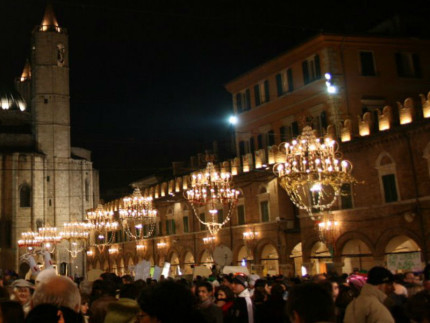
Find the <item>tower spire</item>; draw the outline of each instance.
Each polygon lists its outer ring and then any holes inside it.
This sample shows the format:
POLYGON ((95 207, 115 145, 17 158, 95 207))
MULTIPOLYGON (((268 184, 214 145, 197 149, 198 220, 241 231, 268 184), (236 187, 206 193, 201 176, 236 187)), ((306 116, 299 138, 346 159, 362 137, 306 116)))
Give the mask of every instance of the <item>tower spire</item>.
POLYGON ((21 75, 20 80, 22 82, 26 81, 31 79, 31 66, 29 60, 27 59, 21 75))
POLYGON ((58 24, 51 2, 48 2, 47 7, 46 5, 44 16, 42 22, 40 26, 40 31, 52 31, 61 32, 61 29, 58 24))

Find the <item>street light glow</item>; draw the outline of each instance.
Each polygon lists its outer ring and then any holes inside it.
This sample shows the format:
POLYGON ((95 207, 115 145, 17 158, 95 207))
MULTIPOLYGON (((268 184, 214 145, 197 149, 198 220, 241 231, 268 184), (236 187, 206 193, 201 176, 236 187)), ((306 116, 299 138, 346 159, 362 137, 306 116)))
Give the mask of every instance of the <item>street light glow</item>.
POLYGON ((229 123, 233 125, 236 125, 238 122, 238 118, 235 116, 230 116, 229 119, 229 123))

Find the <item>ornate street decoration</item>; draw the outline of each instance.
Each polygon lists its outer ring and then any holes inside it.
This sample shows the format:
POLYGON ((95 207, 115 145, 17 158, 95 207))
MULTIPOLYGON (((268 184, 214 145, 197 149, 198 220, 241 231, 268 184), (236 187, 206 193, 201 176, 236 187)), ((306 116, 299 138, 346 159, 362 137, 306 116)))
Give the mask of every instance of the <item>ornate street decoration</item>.
POLYGON ((279 150, 285 154, 285 161, 274 165, 274 172, 279 178, 280 184, 286 191, 293 203, 299 208, 307 211, 310 216, 314 214, 330 209, 340 194, 342 185, 348 183, 354 183, 357 181, 351 176, 352 165, 349 161, 341 159, 342 155, 338 150, 338 146, 335 140, 327 138, 323 141, 316 137, 311 127, 307 126, 303 129, 303 133, 290 143, 282 143, 279 150))
POLYGON ((238 201, 239 191, 231 188, 231 173, 227 172, 217 172, 212 162, 208 162, 206 169, 202 172, 192 175, 191 182, 191 188, 186 191, 185 197, 190 203, 199 222, 206 226, 211 235, 216 235, 218 232, 230 219, 231 214, 235 207, 238 201), (206 206, 209 210, 209 218, 207 221, 199 217, 197 210, 198 207, 206 206), (218 208, 224 208, 225 205, 228 209, 227 214, 222 219, 218 217, 218 208))
POLYGON ((131 196, 125 197, 123 200, 123 207, 119 211, 119 216, 122 221, 123 227, 127 235, 136 240, 151 237, 154 233, 157 221, 157 211, 154 207, 152 197, 143 197, 139 189, 137 187, 131 196))
POLYGON ((84 222, 69 222, 71 223, 65 222, 64 226, 62 231, 60 231, 60 235, 61 239, 69 242, 70 246, 69 252, 72 258, 76 258, 79 253, 85 250, 89 239, 90 233, 93 228, 94 227, 92 223, 84 222))

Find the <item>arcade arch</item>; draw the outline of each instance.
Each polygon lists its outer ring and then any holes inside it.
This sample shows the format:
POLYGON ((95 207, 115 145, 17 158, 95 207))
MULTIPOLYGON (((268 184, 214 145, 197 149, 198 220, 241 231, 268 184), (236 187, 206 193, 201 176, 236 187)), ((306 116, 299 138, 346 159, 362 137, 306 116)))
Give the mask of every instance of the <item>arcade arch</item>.
POLYGON ((279 273, 279 254, 276 248, 273 244, 266 244, 262 250, 260 260, 263 267, 263 273, 265 274, 274 275, 278 275, 279 273))
POLYGON ((420 248, 416 241, 409 237, 405 235, 397 235, 390 239, 387 244, 385 248, 385 261, 389 270, 400 272, 409 271, 413 271, 422 270, 424 266, 422 259, 422 253, 420 248))
POLYGON ((362 240, 356 239, 352 239, 347 241, 342 249, 341 255, 343 259, 344 264, 342 268, 342 272, 347 274, 352 273, 356 268, 360 271, 367 271, 373 267, 373 256, 371 251, 367 245, 362 240))
POLYGON ((309 269, 308 274, 313 275, 321 273, 326 273, 330 270, 333 270, 333 262, 332 255, 324 242, 320 241, 316 241, 311 249, 310 258, 310 265, 311 265, 309 269))

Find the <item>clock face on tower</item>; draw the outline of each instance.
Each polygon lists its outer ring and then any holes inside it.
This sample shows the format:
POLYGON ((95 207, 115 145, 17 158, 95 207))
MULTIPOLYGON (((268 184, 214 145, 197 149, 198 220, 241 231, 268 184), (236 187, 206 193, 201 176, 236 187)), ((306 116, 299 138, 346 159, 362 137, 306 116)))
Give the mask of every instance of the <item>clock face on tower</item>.
POLYGON ((57 43, 57 65, 59 66, 63 66, 65 62, 65 46, 63 44, 59 43, 58 45, 57 43))

